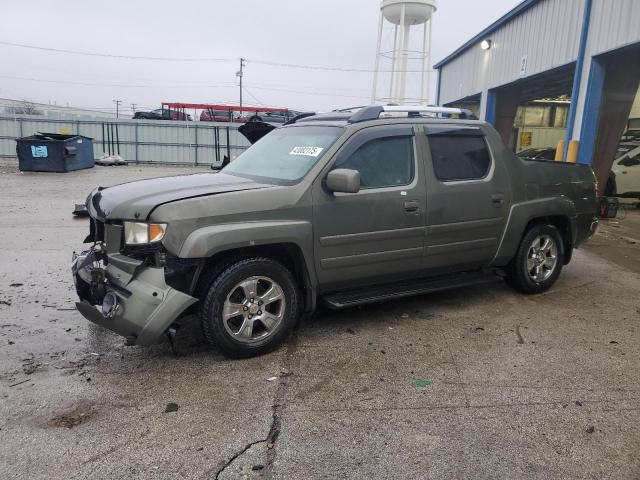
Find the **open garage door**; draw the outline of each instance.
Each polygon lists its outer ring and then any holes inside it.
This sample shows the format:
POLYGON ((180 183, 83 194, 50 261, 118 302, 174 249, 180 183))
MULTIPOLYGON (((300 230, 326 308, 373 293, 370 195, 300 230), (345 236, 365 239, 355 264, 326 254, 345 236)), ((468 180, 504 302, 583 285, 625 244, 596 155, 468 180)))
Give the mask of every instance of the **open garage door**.
POLYGON ((480 118, 481 102, 481 94, 476 94, 448 104, 443 105, 446 107, 465 109, 471 111, 476 117, 480 118))
POLYGON ((570 107, 575 65, 571 64, 537 76, 524 79, 490 91, 487 103, 487 119, 493 123, 507 146, 517 153, 530 158, 554 160, 556 149, 560 141, 564 140, 566 136, 568 112, 570 107))
MULTIPOLYGON (((618 141, 610 168, 608 162, 594 162, 595 167, 602 172, 609 171, 604 195, 608 197, 616 197, 630 199, 632 204, 640 201, 640 89, 637 89, 633 103, 621 137, 618 141)), ((601 155, 608 155, 609 143, 604 137, 597 144, 602 150, 601 155)))
POLYGON ((640 44, 617 52, 594 58, 592 66, 587 103, 585 107, 583 127, 581 137, 581 161, 591 162, 599 182, 600 193, 609 196, 640 197, 640 96, 638 92, 640 84, 640 44))

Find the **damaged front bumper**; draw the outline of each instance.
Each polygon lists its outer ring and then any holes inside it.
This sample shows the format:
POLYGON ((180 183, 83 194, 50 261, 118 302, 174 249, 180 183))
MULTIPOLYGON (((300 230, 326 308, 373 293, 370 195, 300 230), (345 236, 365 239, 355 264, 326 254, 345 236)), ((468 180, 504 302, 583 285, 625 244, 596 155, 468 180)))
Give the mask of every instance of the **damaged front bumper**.
POLYGON ((87 320, 104 327, 126 338, 128 344, 149 345, 155 343, 187 308, 197 302, 196 298, 190 296, 167 285, 163 268, 157 268, 146 265, 143 261, 136 260, 118 253, 107 253, 102 244, 97 244, 90 250, 74 256, 72 270, 77 291, 81 301, 76 303, 77 309, 87 320), (100 306, 101 310, 96 309, 96 305, 100 306))

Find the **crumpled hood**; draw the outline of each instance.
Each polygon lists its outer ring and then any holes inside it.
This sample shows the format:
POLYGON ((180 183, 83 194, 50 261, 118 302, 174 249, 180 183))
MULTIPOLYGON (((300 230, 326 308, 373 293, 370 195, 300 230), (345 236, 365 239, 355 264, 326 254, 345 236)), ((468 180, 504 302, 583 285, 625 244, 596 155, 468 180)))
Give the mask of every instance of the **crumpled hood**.
POLYGON ((119 220, 129 220, 138 219, 144 222, 156 207, 167 203, 190 198, 271 187, 272 185, 258 183, 252 180, 222 173, 212 174, 200 174, 166 177, 130 182, 106 188, 99 187, 90 194, 87 200, 87 207, 91 216, 102 221, 110 219, 119 220))

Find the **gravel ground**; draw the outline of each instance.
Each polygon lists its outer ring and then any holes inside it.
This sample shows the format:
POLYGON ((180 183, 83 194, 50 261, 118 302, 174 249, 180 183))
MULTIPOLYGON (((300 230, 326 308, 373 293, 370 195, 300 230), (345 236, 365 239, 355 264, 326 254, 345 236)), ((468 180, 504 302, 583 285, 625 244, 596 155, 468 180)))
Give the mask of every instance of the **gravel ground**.
MULTIPOLYGON (((524 297, 497 283, 338 312, 320 312, 303 322, 281 350, 260 358, 233 362, 206 348, 194 321, 179 331, 175 356, 166 343, 148 348, 123 346, 122 339, 85 321, 73 308, 74 294, 69 268, 72 250, 81 248, 88 221, 71 218, 71 210, 93 187, 155 176, 204 170, 137 166, 101 168, 66 174, 19 174, 11 161, 0 164, 0 328, 0 478, 24 479, 327 478, 559 478, 628 479, 640 477, 640 276, 621 261, 610 261, 586 249, 578 251, 553 290, 537 297, 524 297)), ((598 243, 607 241, 605 234, 593 238, 598 243)))

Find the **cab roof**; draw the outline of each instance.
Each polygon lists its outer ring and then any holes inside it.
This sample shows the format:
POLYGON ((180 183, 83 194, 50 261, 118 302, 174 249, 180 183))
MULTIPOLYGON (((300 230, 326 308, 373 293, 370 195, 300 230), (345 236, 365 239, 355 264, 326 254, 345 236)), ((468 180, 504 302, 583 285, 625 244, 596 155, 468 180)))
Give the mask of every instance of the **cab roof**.
POLYGON ((430 106, 388 106, 374 105, 359 108, 355 111, 335 111, 327 113, 315 114, 303 114, 291 120, 287 125, 299 123, 320 122, 323 124, 331 124, 337 126, 344 126, 364 122, 379 120, 382 122, 398 118, 427 119, 435 119, 433 118, 451 120, 454 115, 463 120, 478 120, 471 111, 462 109, 430 106), (406 113, 406 117, 399 117, 394 114, 406 113))

